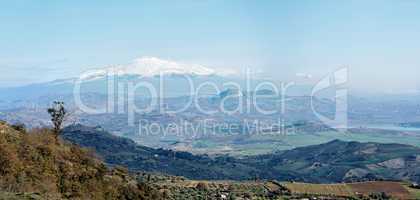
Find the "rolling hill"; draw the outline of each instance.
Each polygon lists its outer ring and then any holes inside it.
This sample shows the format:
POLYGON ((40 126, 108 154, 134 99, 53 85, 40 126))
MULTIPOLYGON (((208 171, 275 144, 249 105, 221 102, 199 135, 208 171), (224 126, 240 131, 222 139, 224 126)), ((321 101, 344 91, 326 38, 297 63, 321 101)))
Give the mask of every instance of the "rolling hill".
POLYGON ((206 155, 194 155, 190 153, 169 150, 148 148, 137 144, 129 139, 114 136, 100 128, 87 127, 80 125, 66 127, 63 137, 67 140, 85 147, 92 148, 110 165, 122 165, 133 171, 140 171, 157 172, 186 177, 192 179, 223 180, 249 180, 254 178, 273 180, 291 180, 304 182, 323 183, 346 182, 380 180, 407 180, 420 182, 420 148, 407 145, 397 144, 364 143, 335 140, 324 144, 302 147, 270 154, 240 158, 235 158, 227 156, 210 157, 206 155))
POLYGON ((98 155, 102 157, 106 163, 112 166, 117 165, 125 166, 134 171, 138 171, 159 172, 196 179, 233 179, 237 180, 250 178, 250 174, 257 170, 256 168, 242 164, 235 159, 230 157, 223 157, 211 158, 205 155, 195 155, 185 152, 179 152, 161 149, 155 149, 139 145, 129 139, 115 136, 99 128, 89 127, 78 125, 65 128, 63 132, 63 138, 84 147, 90 148, 96 151, 98 155))

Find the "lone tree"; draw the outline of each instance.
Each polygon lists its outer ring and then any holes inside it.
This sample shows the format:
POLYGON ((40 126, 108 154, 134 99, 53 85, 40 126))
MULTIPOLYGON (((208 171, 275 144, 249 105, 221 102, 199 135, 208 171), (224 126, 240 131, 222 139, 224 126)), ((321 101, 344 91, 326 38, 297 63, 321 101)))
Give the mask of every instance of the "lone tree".
POLYGON ((48 113, 50 114, 52 123, 53 123, 53 131, 55 135, 56 139, 59 136, 62 130, 63 124, 65 121, 67 116, 67 112, 65 108, 64 107, 64 102, 56 101, 55 100, 52 107, 48 109, 48 113))

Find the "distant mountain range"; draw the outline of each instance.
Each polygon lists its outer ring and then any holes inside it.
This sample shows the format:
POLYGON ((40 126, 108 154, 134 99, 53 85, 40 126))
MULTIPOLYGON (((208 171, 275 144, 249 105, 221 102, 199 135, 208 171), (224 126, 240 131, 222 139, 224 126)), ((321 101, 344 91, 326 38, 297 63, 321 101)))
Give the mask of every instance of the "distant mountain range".
POLYGON ((80 78, 84 80, 92 80, 106 77, 112 75, 116 75, 120 76, 127 75, 136 75, 144 77, 151 77, 164 75, 171 74, 183 75, 198 76, 210 76, 214 75, 223 76, 232 76, 238 73, 231 69, 217 69, 217 70, 200 65, 194 64, 179 63, 174 61, 166 60, 154 57, 141 57, 134 60, 129 64, 125 65, 118 65, 100 69, 92 70, 81 75, 80 78))
POLYGON ((184 152, 178 152, 169 150, 148 148, 137 144, 131 140, 114 136, 99 128, 86 127, 81 125, 67 127, 64 131, 63 138, 79 145, 93 149, 110 165, 121 165, 135 171, 160 172, 194 179, 241 180, 248 180, 257 177, 262 179, 287 180, 321 183, 362 181, 371 180, 403 180, 420 181, 420 148, 407 145, 371 143, 347 142, 336 140, 320 145, 310 146, 259 156, 250 156, 243 158, 235 158, 227 156, 211 157, 204 155, 194 155, 184 152))
MULTIPOLYGON (((141 57, 128 64, 111 66, 88 71, 80 74, 79 77, 73 77, 41 83, 32 84, 16 87, 0 88, 0 99, 12 103, 16 101, 34 100, 42 97, 58 95, 62 96, 69 95, 73 96, 79 85, 79 90, 80 94, 98 93, 99 94, 108 94, 116 92, 122 94, 127 92, 128 85, 139 85, 143 83, 147 83, 147 87, 152 87, 157 90, 155 95, 141 86, 137 87, 135 96, 148 97, 175 97, 193 95, 213 95, 231 87, 241 86, 241 91, 253 91, 258 84, 264 81, 274 82, 273 81, 252 77, 246 81, 246 75, 231 69, 222 68, 216 69, 194 64, 188 64, 165 60, 153 57, 141 57), (235 83, 234 84, 223 85, 227 83, 235 83), (113 89, 108 89, 111 84, 113 89), (121 84, 124 88, 119 88, 121 84)), ((310 87, 307 86, 295 85, 288 88, 287 95, 301 95, 310 93, 310 87)), ((282 88, 278 81, 278 90, 282 88)))

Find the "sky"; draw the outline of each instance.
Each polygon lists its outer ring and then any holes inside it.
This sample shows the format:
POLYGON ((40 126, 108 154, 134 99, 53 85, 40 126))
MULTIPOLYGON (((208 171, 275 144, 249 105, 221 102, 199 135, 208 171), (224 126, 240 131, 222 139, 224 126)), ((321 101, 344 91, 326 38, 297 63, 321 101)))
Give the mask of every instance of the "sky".
POLYGON ((96 1, 10 0, 0 2, 0 86, 7 87, 76 76, 86 70, 112 64, 125 64, 138 57, 150 56, 188 63, 199 64, 217 69, 230 68, 241 70, 251 68, 270 78, 282 80, 293 80, 297 74, 311 74, 314 78, 321 77, 338 68, 345 66, 349 69, 349 82, 353 87, 368 90, 420 90, 420 79, 417 77, 420 71, 420 1, 409 0, 353 1, 303 0, 299 1, 255 0, 237 0, 143 1, 139 0, 115 1, 96 1))

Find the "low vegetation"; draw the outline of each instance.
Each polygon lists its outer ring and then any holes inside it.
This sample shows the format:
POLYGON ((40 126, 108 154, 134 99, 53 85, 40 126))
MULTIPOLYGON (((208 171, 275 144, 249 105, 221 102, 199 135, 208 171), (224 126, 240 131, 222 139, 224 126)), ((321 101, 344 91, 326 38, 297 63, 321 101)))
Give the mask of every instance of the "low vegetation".
POLYGON ((160 199, 159 193, 148 186, 144 184, 139 184, 135 179, 131 178, 127 171, 121 168, 108 169, 106 165, 101 161, 94 157, 93 153, 88 150, 56 139, 54 133, 48 129, 38 129, 26 133, 1 121, 0 124, 0 186, 1 196, 11 196, 5 199, 12 199, 12 195, 24 197, 38 196, 47 199, 156 199, 160 199))
POLYGON ((248 199, 308 199, 331 200, 346 200, 350 199, 354 200, 387 199, 419 199, 420 189, 410 188, 408 183, 404 182, 375 181, 371 182, 346 183, 332 184, 316 184, 288 182, 266 181, 217 181, 195 180, 189 180, 181 177, 155 174, 141 173, 137 175, 138 181, 147 183, 160 190, 166 199, 170 199, 174 200, 181 199, 248 199))

